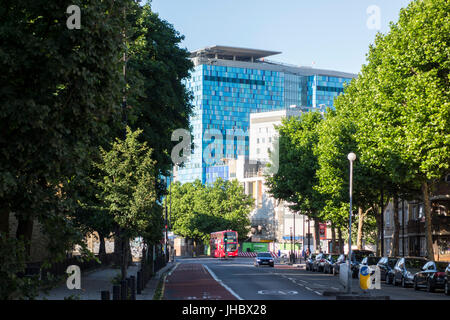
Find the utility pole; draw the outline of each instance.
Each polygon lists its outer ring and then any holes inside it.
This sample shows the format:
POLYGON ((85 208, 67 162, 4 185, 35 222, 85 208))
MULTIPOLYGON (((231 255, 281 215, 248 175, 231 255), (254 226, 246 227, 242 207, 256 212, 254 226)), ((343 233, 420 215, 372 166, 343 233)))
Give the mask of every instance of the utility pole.
MULTIPOLYGON (((165 260, 167 263, 168 259, 168 252, 167 248, 168 240, 168 210, 167 201, 167 197, 166 195, 165 202, 165 260)), ((167 187, 168 180, 167 176, 166 179, 166 185, 167 187)))
POLYGON ((405 228, 405 212, 404 199, 402 199, 402 255, 404 258, 405 254, 405 232, 404 234, 405 228))
POLYGON ((380 239, 381 245, 381 256, 384 256, 384 206, 383 189, 381 189, 381 210, 380 225, 381 223, 380 229, 381 235, 380 239))
POLYGON ((352 256, 352 247, 351 249, 352 243, 352 204, 353 182, 353 163, 356 159, 356 155, 352 152, 348 154, 348 159, 350 162, 350 168, 349 191, 350 201, 349 214, 349 228, 348 251, 348 269, 347 288, 347 292, 350 293, 352 292, 352 272, 351 268, 352 256))
POLYGON ((311 252, 310 247, 310 219, 308 216, 308 222, 307 220, 308 224, 308 251, 311 252))
POLYGON ((302 252, 305 252, 305 215, 302 215, 303 228, 302 237, 302 252))
POLYGON ((292 240, 293 242, 292 235, 292 227, 290 227, 290 241, 291 239, 289 256, 289 261, 292 262, 292 240))
POLYGON ((295 259, 296 245, 296 240, 295 236, 296 238, 295 223, 295 215, 296 215, 294 211, 293 214, 293 238, 294 242, 292 243, 294 243, 293 254, 293 263, 295 263, 295 259))

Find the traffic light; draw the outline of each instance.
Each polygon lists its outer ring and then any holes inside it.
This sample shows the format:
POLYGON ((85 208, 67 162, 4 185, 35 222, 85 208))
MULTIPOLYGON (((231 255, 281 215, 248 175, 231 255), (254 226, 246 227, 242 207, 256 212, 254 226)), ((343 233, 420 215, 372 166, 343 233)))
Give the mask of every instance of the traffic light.
POLYGON ((228 240, 227 236, 225 236, 224 238, 224 242, 225 244, 228 240))

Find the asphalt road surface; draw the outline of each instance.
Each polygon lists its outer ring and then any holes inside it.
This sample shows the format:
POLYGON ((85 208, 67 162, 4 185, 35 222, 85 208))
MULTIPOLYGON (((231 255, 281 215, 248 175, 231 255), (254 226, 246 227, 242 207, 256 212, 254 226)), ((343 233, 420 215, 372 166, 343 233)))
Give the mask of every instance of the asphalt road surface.
MULTIPOLYGON (((343 287, 339 282, 338 276, 316 272, 307 271, 302 267, 295 267, 279 264, 275 264, 274 268, 266 266, 257 267, 253 265, 253 258, 232 258, 225 260, 210 258, 193 259, 180 259, 176 262, 185 263, 197 263, 201 264, 211 271, 216 280, 220 281, 234 293, 238 297, 244 300, 336 300, 335 296, 326 296, 323 292, 336 291, 342 291, 343 287)), ((446 296, 441 289, 433 293, 426 292, 425 290, 416 291, 412 288, 404 288, 386 284, 381 282, 382 290, 375 290, 377 295, 388 295, 393 300, 450 300, 450 296, 446 296)), ((353 279, 353 287, 354 291, 359 290, 359 279, 353 279)))

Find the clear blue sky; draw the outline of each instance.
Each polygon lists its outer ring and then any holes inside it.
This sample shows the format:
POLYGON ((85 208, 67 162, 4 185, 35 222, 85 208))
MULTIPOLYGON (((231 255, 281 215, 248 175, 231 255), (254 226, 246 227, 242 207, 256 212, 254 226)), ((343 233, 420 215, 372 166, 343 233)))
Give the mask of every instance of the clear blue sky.
POLYGON ((366 11, 369 6, 375 5, 380 8, 381 33, 389 31, 389 22, 398 20, 399 8, 406 7, 412 0, 214 0, 151 0, 153 11, 159 13, 160 17, 173 25, 186 38, 181 45, 191 51, 213 45, 223 45, 280 51, 284 53, 268 59, 297 65, 310 66, 315 62, 314 67, 357 73, 364 62, 369 45, 374 41, 376 30, 367 28, 367 21, 370 16, 366 11))

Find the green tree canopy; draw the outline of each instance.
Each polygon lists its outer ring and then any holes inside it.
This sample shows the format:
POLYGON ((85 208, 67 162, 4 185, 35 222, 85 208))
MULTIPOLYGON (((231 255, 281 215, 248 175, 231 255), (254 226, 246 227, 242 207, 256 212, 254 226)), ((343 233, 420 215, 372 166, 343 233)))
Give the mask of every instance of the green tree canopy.
POLYGON ((178 182, 172 184, 171 189, 171 220, 174 233, 181 236, 204 241, 208 241, 210 233, 223 230, 230 229, 237 231, 240 240, 246 239, 250 227, 249 215, 254 203, 251 197, 245 194, 243 188, 237 180, 227 181, 218 178, 213 185, 204 185, 198 180, 192 183, 188 183, 182 184, 178 182))

